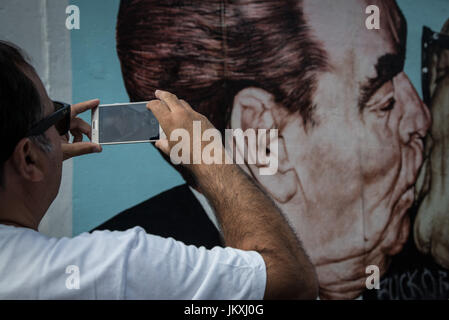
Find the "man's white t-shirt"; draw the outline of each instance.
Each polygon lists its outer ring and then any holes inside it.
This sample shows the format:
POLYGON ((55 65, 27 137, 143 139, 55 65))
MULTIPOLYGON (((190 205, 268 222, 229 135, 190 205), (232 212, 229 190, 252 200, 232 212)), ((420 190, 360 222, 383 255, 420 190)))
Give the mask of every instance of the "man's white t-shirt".
POLYGON ((208 250, 203 247, 188 246, 176 240, 147 234, 142 228, 136 227, 123 232, 113 231, 96 231, 92 233, 84 233, 72 238, 51 238, 31 229, 0 225, 0 299, 263 299, 266 282, 266 270, 264 261, 260 254, 254 251, 244 251, 236 249, 218 247, 208 250))

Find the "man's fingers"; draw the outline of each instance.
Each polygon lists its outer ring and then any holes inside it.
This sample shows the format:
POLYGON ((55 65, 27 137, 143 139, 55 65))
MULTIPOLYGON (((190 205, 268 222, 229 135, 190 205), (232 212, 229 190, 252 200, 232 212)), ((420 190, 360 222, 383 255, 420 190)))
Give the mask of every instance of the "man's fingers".
POLYGON ((76 130, 87 136, 91 141, 91 135, 92 133, 91 126, 86 122, 82 119, 77 117, 71 120, 71 131, 74 130, 76 130))
POLYGON ((156 90, 155 95, 156 97, 165 103, 166 103, 170 110, 173 111, 182 108, 182 105, 178 98, 173 94, 169 92, 160 90, 156 90))
POLYGON ((77 156, 93 153, 97 153, 102 151, 102 149, 101 145, 92 143, 90 142, 81 142, 77 143, 67 144, 62 144, 62 146, 63 156, 64 160, 77 156))
POLYGON ((81 132, 77 129, 73 129, 75 130, 70 130, 70 132, 74 138, 73 143, 75 143, 82 142, 83 140, 83 136, 81 132))
POLYGON ((72 118, 90 109, 92 109, 98 106, 100 101, 99 99, 95 99, 87 101, 72 105, 71 108, 71 114, 72 118))
POLYGON ((151 110, 154 115, 159 121, 160 122, 163 117, 170 113, 170 110, 167 105, 163 102, 159 100, 152 100, 147 103, 147 109, 151 110))
POLYGON ((185 100, 181 99, 180 101, 183 107, 189 110, 193 110, 191 107, 185 100))

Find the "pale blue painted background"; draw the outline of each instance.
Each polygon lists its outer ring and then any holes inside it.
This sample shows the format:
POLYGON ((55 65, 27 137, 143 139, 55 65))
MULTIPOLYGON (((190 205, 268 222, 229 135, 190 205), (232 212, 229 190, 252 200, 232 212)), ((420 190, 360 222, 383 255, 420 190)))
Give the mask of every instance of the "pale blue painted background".
MULTIPOLYGON (((111 146, 104 146, 102 153, 74 159, 73 192, 73 234, 75 235, 91 229, 121 211, 171 187, 183 183, 182 178, 162 158, 153 146, 149 144, 142 144, 111 146)), ((79 6, 81 19, 80 30, 73 30, 71 34, 73 83, 73 101, 78 102, 98 97, 103 103, 125 102, 129 101, 122 79, 119 62, 115 48, 115 27, 119 4, 118 0, 75 0, 70 2, 79 6)), ((90 114, 83 118, 90 120, 90 114)))
MULTIPOLYGON (((155 149, 150 144, 140 144, 136 145, 105 146, 102 154, 97 154, 75 159, 73 181, 73 234, 75 235, 91 229, 121 211, 173 186, 183 183, 182 178, 163 160, 155 149)), ((115 48, 115 27, 119 0, 72 0, 71 3, 79 6, 81 13, 81 29, 71 31, 73 88, 73 101, 77 102, 99 97, 102 103, 111 103, 129 101, 123 83, 118 59, 115 48)), ((435 30, 440 30, 444 22, 449 16, 449 0, 399 0, 398 3, 407 19, 409 33, 407 51, 406 71, 420 94, 421 36, 423 23, 435 30)), ((90 121, 90 114, 84 117, 90 121)))

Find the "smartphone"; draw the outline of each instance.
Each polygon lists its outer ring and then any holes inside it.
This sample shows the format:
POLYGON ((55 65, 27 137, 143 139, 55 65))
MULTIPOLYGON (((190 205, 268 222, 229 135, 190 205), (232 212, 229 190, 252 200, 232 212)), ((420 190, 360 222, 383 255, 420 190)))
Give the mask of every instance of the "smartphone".
POLYGON ((112 104, 100 105, 96 108, 92 110, 91 126, 92 130, 92 142, 105 145, 110 144, 140 143, 159 140, 163 133, 157 120, 151 111, 146 108, 147 102, 136 102, 134 103, 112 104))

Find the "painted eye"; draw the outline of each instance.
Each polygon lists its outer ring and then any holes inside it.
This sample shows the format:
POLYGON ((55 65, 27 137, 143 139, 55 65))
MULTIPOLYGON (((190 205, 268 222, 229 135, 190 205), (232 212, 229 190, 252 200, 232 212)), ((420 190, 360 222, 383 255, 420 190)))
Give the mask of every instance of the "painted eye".
POLYGON ((393 99, 391 100, 390 100, 386 106, 381 108, 380 111, 384 112, 388 112, 392 110, 394 108, 396 101, 397 100, 393 99))

